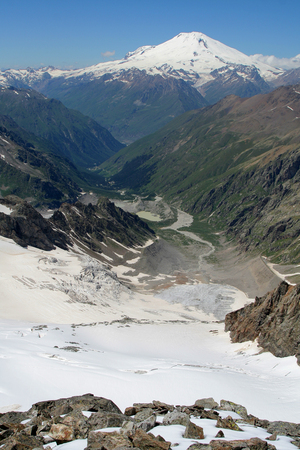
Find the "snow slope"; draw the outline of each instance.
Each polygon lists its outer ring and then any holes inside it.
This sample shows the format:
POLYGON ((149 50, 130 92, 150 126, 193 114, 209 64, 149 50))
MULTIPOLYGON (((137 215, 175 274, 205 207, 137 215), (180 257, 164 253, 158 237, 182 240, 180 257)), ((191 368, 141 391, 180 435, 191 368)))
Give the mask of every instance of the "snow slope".
MULTIPOLYGON (((0 308, 0 412, 12 409, 26 410, 36 401, 82 394, 89 392, 112 399, 122 410, 134 402, 147 402, 155 399, 175 404, 193 404, 197 398, 213 396, 218 402, 222 399, 231 400, 246 406, 249 413, 271 420, 300 421, 299 403, 300 399, 299 383, 300 371, 294 357, 279 359, 268 353, 260 353, 255 343, 231 344, 228 334, 223 331, 224 323, 211 314, 216 304, 211 291, 212 311, 204 312, 200 302, 171 303, 150 294, 136 293, 119 283, 116 277, 100 263, 94 277, 85 269, 93 264, 84 255, 58 250, 47 252, 31 248, 23 249, 7 239, 0 238, 0 281, 1 285, 0 308)), ((241 293, 235 292, 233 300, 224 308, 223 315, 233 307, 235 298, 242 299, 241 293)), ((188 288, 182 295, 189 295, 188 288)), ((220 294, 220 285, 215 296, 220 294)))

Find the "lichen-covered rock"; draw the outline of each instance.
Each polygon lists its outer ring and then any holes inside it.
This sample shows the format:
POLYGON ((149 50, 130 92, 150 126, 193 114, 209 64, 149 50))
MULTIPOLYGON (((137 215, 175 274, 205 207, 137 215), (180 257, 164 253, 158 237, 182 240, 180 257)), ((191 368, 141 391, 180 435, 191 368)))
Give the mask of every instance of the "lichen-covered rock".
POLYGON ((120 429, 120 433, 123 434, 128 435, 126 436, 131 436, 135 434, 137 427, 137 426, 134 421, 126 421, 124 422, 123 422, 122 426, 120 429))
POLYGON ((133 406, 129 406, 131 407, 127 407, 124 412, 125 415, 127 416, 131 416, 136 414, 137 413, 137 409, 133 406))
POLYGON ((153 409, 151 408, 143 408, 141 411, 137 412, 134 418, 136 422, 141 422, 145 420, 151 416, 153 415, 153 409))
POLYGON ((109 450, 120 449, 125 447, 130 448, 133 446, 131 442, 128 437, 115 431, 111 432, 93 431, 89 433, 88 440, 88 444, 86 449, 94 449, 109 450))
POLYGON ((289 436, 296 437, 300 437, 300 424, 293 423, 289 422, 279 421, 272 421, 274 422, 269 422, 269 424, 267 430, 270 434, 276 433, 279 435, 289 436))
POLYGON ((200 415, 200 416, 202 419, 206 419, 217 420, 219 416, 219 413, 217 411, 213 410, 203 410, 200 415))
POLYGON ((209 445, 208 450, 276 450, 276 447, 258 438, 254 438, 247 440, 239 440, 225 441, 215 440, 211 441, 209 445))
POLYGON ((137 428, 139 428, 147 432, 154 428, 156 424, 156 416, 157 415, 153 414, 151 416, 141 422, 138 422, 137 424, 137 428))
POLYGON ((165 415, 163 419, 163 425, 172 425, 177 424, 185 426, 187 426, 190 421, 190 418, 188 414, 181 412, 177 411, 173 411, 165 415))
POLYGON ((20 423, 24 420, 28 419, 29 418, 29 414, 26 412, 12 411, 10 411, 6 413, 0 413, 0 424, 7 423, 20 423))
POLYGON ((75 431, 73 427, 62 424, 53 424, 50 429, 49 434, 58 444, 60 444, 71 441, 75 439, 75 431))
POLYGON ((223 419, 220 417, 218 418, 216 426, 218 428, 223 428, 238 431, 242 431, 235 421, 233 420, 231 416, 229 416, 223 419))
POLYGON ((97 397, 92 394, 85 394, 81 396, 75 396, 67 398, 62 398, 57 400, 45 401, 35 403, 29 411, 30 414, 35 415, 46 414, 50 417, 56 416, 69 413, 71 411, 80 411, 101 412, 99 411, 112 412, 122 414, 121 410, 110 400, 102 397, 97 397), (60 412, 62 411, 68 411, 66 412, 60 412))
POLYGON ((43 444, 43 440, 37 437, 24 435, 19 433, 20 434, 15 434, 6 439, 1 441, 1 450, 30 450, 36 448, 42 448, 43 444))
POLYGON ((141 450, 169 450, 171 446, 171 443, 167 441, 162 440, 162 438, 157 437, 157 438, 149 433, 147 433, 140 429, 138 429, 132 439, 133 445, 141 450))
POLYGON ((225 436, 223 431, 221 430, 219 430, 216 435, 215 437, 218 438, 224 438, 224 436, 225 436))
POLYGON ((204 435, 203 428, 194 424, 193 422, 189 422, 186 427, 183 437, 185 438, 194 439, 204 439, 204 435))
POLYGON ((195 406, 201 407, 205 409, 215 409, 219 407, 218 403, 211 397, 207 398, 205 398, 196 400, 195 402, 195 406))
POLYGON ((87 420, 87 425, 90 430, 113 427, 120 427, 123 425, 124 421, 128 421, 128 417, 122 414, 107 412, 102 412, 104 411, 100 412, 97 412, 92 414, 87 420))
POLYGON ((155 400, 154 399, 153 404, 154 408, 157 413, 161 414, 165 414, 170 411, 172 411, 175 409, 174 405, 172 405, 162 402, 155 400))
POLYGON ((234 402, 225 400, 221 400, 220 403, 220 410, 236 412, 238 414, 243 418, 247 419, 248 417, 247 409, 243 406, 234 402))
POLYGON ((90 428, 88 424, 87 417, 84 416, 81 411, 75 411, 77 412, 73 412, 73 414, 69 414, 63 417, 58 419, 58 423, 60 423, 68 426, 73 428, 74 429, 75 439, 84 439, 87 437, 89 428, 90 428))

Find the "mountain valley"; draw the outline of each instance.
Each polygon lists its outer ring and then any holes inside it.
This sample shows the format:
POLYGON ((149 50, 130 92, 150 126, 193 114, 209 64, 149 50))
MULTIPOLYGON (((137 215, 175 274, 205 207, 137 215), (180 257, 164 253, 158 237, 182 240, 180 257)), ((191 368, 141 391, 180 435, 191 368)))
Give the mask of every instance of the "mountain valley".
MULTIPOLYGON (((80 416, 91 413, 98 416, 102 411, 85 411, 83 404, 73 416, 68 409, 59 409, 59 418, 34 413, 30 424, 7 425, 5 421, 43 400, 51 408, 58 401, 48 399, 76 395, 91 399, 93 395, 110 398, 122 407, 144 403, 148 409, 163 402, 189 414, 200 425, 195 399, 214 397, 219 405, 226 405, 225 416, 245 431, 220 426, 225 437, 218 445, 210 442, 217 432, 211 424, 217 413, 204 409, 206 434, 203 438, 183 438, 182 424, 171 424, 170 446, 182 450, 201 448, 224 448, 228 439, 237 448, 289 449, 299 445, 299 370, 299 297, 300 220, 299 205, 300 179, 300 99, 299 68, 288 71, 265 64, 200 33, 182 33, 161 45, 141 47, 120 59, 73 71, 50 68, 0 71, 0 357, 0 442, 4 450, 11 450, 24 444, 13 442, 13 433, 36 445, 36 435, 52 449, 84 450, 87 439, 52 439, 47 433, 57 426, 77 428, 89 420, 80 416), (245 403, 253 415, 239 415, 245 403), (271 420, 276 421, 270 438, 271 420)), ((164 435, 161 416, 155 418, 154 428, 164 435)), ((163 438, 153 439, 154 448, 164 448, 163 438)), ((112 421, 106 429, 101 421, 101 433, 111 432, 112 421)), ((129 417, 130 427, 136 426, 136 418, 129 417)), ((134 428, 126 442, 134 438, 134 428)))
POLYGON ((159 131, 129 146, 102 164, 100 174, 114 182, 116 187, 120 189, 126 188, 147 195, 158 194, 164 196, 167 201, 196 216, 204 223, 208 223, 217 231, 226 231, 229 237, 235 237, 245 250, 253 250, 271 257, 278 262, 286 263, 297 262, 299 257, 297 241, 299 232, 298 213, 296 206, 298 197, 300 86, 280 87, 269 94, 259 95, 246 99, 230 96, 214 105, 198 111, 191 111, 176 119, 159 131))

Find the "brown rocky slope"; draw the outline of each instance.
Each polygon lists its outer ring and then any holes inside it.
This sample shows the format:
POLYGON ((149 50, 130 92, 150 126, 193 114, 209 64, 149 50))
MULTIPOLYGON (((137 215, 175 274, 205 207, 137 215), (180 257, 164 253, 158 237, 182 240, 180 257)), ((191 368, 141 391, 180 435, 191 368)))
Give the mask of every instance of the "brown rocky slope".
POLYGON ((277 288, 260 298, 256 297, 254 302, 238 310, 227 314, 225 318, 225 331, 230 331, 230 337, 233 342, 241 342, 257 339, 258 344, 265 350, 269 351, 277 357, 283 357, 295 355, 300 366, 300 284, 292 286, 283 281, 277 288))

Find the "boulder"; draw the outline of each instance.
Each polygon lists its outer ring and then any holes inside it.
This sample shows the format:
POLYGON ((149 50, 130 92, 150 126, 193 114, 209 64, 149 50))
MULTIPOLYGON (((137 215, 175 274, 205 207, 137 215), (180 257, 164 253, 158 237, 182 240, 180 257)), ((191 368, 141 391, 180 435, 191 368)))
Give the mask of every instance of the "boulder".
POLYGON ((218 403, 211 397, 209 398, 197 399, 194 405, 205 409, 215 409, 219 407, 218 403))
POLYGON ((73 427, 62 424, 53 424, 50 429, 49 434, 49 436, 59 444, 65 443, 70 441, 75 440, 75 431, 73 427))
POLYGON ((248 417, 247 409, 243 406, 239 404, 229 401, 225 400, 221 400, 219 410, 231 411, 235 412, 241 416, 243 418, 247 419, 248 417))
POLYGON ((136 422, 141 422, 153 415, 153 409, 151 408, 143 408, 141 411, 137 412, 134 418, 136 422))
POLYGON ((58 418, 58 423, 60 423, 73 428, 74 429, 75 439, 83 439, 87 438, 89 427, 87 419, 88 418, 84 416, 81 411, 77 411, 72 414, 69 414, 62 418, 58 418))
POLYGON ((218 420, 219 414, 217 411, 213 410, 203 410, 200 415, 201 418, 204 419, 218 420))
POLYGON ((132 439, 133 445, 141 450, 169 450, 171 446, 171 443, 163 440, 162 439, 161 437, 157 437, 157 438, 150 433, 147 433, 140 429, 138 429, 132 439))
POLYGON ((204 435, 203 428, 194 424, 193 422, 189 422, 186 427, 183 437, 185 438, 194 439, 204 439, 204 435))
POLYGON ((258 438, 253 438, 248 440, 239 440, 225 441, 215 440, 211 441, 207 450, 276 450, 276 447, 258 438))
POLYGON ((269 423, 267 430, 270 434, 278 433, 276 434, 280 435, 295 437, 300 437, 300 424, 293 423, 280 421, 274 421, 269 423))
POLYGON ((160 414, 165 414, 169 411, 173 411, 175 409, 174 405, 166 404, 166 403, 155 400, 154 399, 153 404, 154 408, 157 413, 160 414))
POLYGON ((238 431, 242 431, 237 424, 232 418, 231 416, 227 416, 227 417, 223 419, 220 417, 218 418, 216 426, 218 428, 223 428, 238 431))
POLYGON ((223 431, 221 430, 219 430, 216 435, 215 437, 218 438, 224 438, 225 436, 223 431))
POLYGON ((190 418, 188 414, 182 412, 176 411, 172 411, 174 412, 170 412, 164 416, 163 421, 163 425, 172 425, 177 424, 185 426, 187 426, 190 421, 190 418))
POLYGON ((106 412, 100 411, 102 412, 97 412, 92 414, 87 420, 87 425, 90 430, 93 430, 103 428, 116 427, 120 427, 123 425, 124 421, 128 421, 128 417, 122 414, 106 412))
POLYGON ((156 426, 156 416, 157 415, 153 414, 151 416, 141 422, 138 422, 136 426, 138 426, 136 427, 143 430, 146 432, 150 431, 152 429, 156 426))
POLYGON ((128 435, 126 436, 131 436, 135 434, 137 427, 137 425, 132 421, 125 421, 120 429, 120 433, 123 434, 128 435))
POLYGON ((42 448, 43 444, 43 443, 42 439, 33 436, 29 436, 25 435, 18 433, 20 434, 15 434, 6 439, 1 441, 1 450, 30 450, 36 448, 42 448))
POLYGON ((131 416, 136 414, 137 413, 137 409, 133 406, 129 407, 127 407, 124 412, 125 415, 127 416, 131 416))
POLYGON ((102 411, 115 413, 122 414, 121 410, 110 400, 102 397, 97 397, 92 394, 85 394, 85 395, 66 398, 62 398, 57 400, 45 401, 35 403, 32 407, 28 412, 33 415, 46 415, 50 417, 58 416, 63 414, 67 414, 72 411, 83 411, 98 412, 102 411))
POLYGON ((85 450, 92 449, 110 450, 119 449, 130 448, 133 446, 131 442, 128 437, 115 431, 110 432, 93 431, 89 433, 88 440, 88 444, 85 450))
POLYGON ((0 425, 6 423, 11 423, 9 424, 16 423, 21 423, 22 421, 27 419, 30 418, 28 413, 27 412, 11 411, 10 412, 4 413, 0 413, 0 425))

